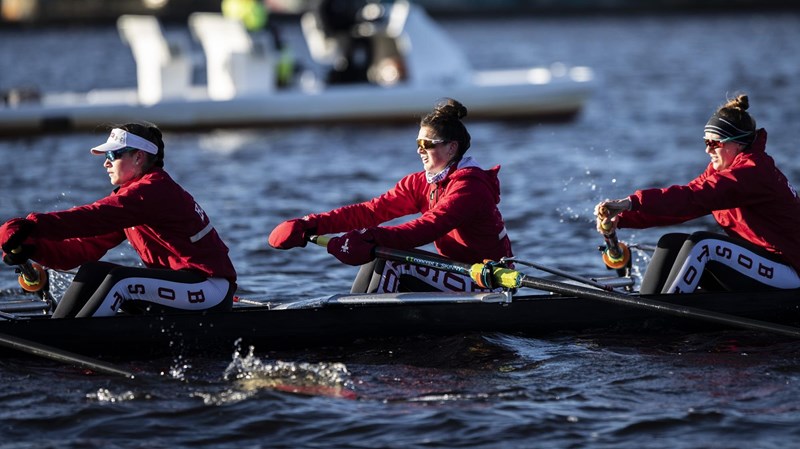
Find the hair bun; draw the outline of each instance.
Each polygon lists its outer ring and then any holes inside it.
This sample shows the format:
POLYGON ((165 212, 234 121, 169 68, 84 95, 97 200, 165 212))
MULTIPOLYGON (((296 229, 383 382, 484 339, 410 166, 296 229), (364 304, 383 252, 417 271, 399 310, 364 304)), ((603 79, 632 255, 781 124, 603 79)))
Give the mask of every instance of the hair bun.
POLYGON ((438 99, 434 107, 435 112, 440 115, 448 115, 453 116, 458 119, 461 119, 467 116, 467 108, 455 99, 446 97, 438 99))
POLYGON ((749 107, 749 97, 745 94, 741 94, 730 100, 722 108, 737 108, 746 111, 749 107))

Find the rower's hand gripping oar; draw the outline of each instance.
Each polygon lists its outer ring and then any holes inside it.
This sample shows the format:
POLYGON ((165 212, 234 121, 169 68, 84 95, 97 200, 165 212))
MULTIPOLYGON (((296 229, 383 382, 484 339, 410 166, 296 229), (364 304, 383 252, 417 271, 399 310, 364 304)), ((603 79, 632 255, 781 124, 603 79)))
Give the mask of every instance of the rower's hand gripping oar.
POLYGON ((34 293, 41 291, 47 287, 48 279, 48 275, 45 269, 40 265, 26 260, 23 264, 18 265, 17 270, 19 274, 18 279, 19 284, 23 290, 34 293))
POLYGON ((23 290, 30 292, 38 292, 43 290, 47 284, 47 275, 44 269, 38 264, 33 264, 28 260, 34 251, 34 246, 26 243, 26 241, 36 226, 31 220, 19 218, 15 218, 8 221, 2 225, 2 232, 4 236, 4 240, 2 244, 3 256, 3 262, 9 265, 16 265, 19 275, 19 283, 23 290))
POLYGON ((602 258, 605 265, 610 269, 621 270, 626 268, 631 261, 631 253, 629 248, 623 243, 618 240, 614 226, 609 220, 605 218, 610 216, 608 209, 603 207, 598 210, 598 216, 605 219, 600 224, 603 231, 605 246, 600 248, 602 252, 602 258))
MULTIPOLYGON (((575 285, 528 276, 515 270, 495 265, 461 263, 437 256, 415 252, 376 247, 374 252, 376 257, 439 269, 469 276, 474 280, 488 271, 492 274, 495 287, 511 288, 526 287, 567 296, 598 300, 619 305, 637 308, 684 318, 696 319, 746 329, 771 332, 800 339, 800 328, 757 320, 665 302, 639 296, 629 295, 613 291, 603 291, 575 285)), ((321 246, 327 246, 329 236, 312 236, 309 240, 321 246)))
MULTIPOLYGON (((51 311, 54 311, 57 305, 57 301, 54 296, 49 293, 49 277, 47 271, 40 264, 26 260, 17 266, 16 271, 18 274, 18 282, 21 288, 28 292, 37 294, 43 300, 48 304, 51 311)), ((23 249, 19 247, 9 251, 14 254, 19 254, 23 249)))

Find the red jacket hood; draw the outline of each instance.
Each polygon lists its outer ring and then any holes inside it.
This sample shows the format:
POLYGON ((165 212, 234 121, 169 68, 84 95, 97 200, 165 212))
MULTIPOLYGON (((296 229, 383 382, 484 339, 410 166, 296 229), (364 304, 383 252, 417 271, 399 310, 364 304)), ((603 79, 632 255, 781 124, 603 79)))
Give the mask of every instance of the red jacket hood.
POLYGON ((500 200, 500 188, 499 173, 501 166, 497 165, 489 169, 485 170, 476 165, 468 165, 461 168, 454 166, 446 179, 453 180, 464 179, 472 177, 478 179, 486 185, 493 194, 495 204, 499 204, 500 200))

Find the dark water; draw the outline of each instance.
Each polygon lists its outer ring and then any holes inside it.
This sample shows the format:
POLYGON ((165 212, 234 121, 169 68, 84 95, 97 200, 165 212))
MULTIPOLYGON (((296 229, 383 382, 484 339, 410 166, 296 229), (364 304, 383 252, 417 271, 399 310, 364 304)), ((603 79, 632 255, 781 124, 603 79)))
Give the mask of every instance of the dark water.
MULTIPOLYGON (((800 359, 796 344, 746 332, 726 332, 641 336, 586 333, 533 338, 504 335, 470 335, 361 343, 352 347, 282 353, 244 349, 226 359, 180 358, 120 363, 124 368, 143 373, 139 381, 121 380, 39 360, 0 359, 0 446, 4 448, 346 447, 671 448, 785 448, 800 443, 800 359)), ((577 273, 602 273, 591 213, 599 199, 626 195, 636 188, 686 182, 702 170, 708 161, 701 144, 702 126, 716 106, 741 89, 751 95, 752 113, 770 134, 768 149, 791 180, 800 184, 800 164, 795 147, 800 117, 800 16, 756 13, 744 15, 650 16, 445 21, 446 30, 462 42, 476 67, 519 67, 560 62, 594 67, 599 79, 598 90, 576 121, 564 124, 469 122, 473 154, 483 166, 502 164, 502 208, 518 257, 577 273)), ((200 201, 229 245, 240 276, 241 296, 269 300, 307 298, 348 290, 355 268, 342 266, 317 247, 281 252, 267 249, 266 235, 281 220, 370 198, 421 166, 415 152, 416 123, 411 118, 407 126, 315 126, 167 134, 167 170, 200 201)), ((0 31, 0 89, 33 82, 47 90, 84 90, 95 87, 120 87, 134 84, 134 62, 113 28, 0 31)), ((83 204, 107 193, 110 188, 99 158, 88 157, 88 149, 106 136, 86 133, 1 140, 0 219, 83 204)), ((665 229, 621 233, 628 242, 653 243, 665 229)), ((138 260, 131 250, 121 246, 107 258, 131 264, 138 260)), ((15 286, 14 274, 9 269, 0 279, 3 295, 15 286)), ((709 220, 700 220, 681 229, 710 227, 709 220)), ((643 269, 647 255, 638 255, 637 264, 643 269)))

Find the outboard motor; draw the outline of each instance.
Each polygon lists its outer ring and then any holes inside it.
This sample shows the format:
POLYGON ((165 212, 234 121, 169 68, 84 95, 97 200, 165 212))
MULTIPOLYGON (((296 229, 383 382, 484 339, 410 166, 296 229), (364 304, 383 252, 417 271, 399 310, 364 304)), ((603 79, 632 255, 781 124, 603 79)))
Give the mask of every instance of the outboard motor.
POLYGON ((373 76, 375 64, 382 62, 388 46, 390 52, 398 53, 392 40, 387 37, 385 32, 388 19, 387 6, 377 1, 363 0, 320 0, 312 11, 313 19, 327 47, 325 51, 330 68, 326 80, 328 84, 359 83, 367 82, 382 83, 373 76))

